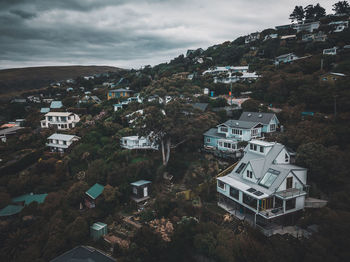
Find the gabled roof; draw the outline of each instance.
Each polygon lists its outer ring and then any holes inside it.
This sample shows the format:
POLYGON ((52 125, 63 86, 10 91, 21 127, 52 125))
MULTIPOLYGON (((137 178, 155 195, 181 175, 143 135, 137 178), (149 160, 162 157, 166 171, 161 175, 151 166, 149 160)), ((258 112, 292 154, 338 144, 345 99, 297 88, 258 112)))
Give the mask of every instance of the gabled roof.
POLYGON ((33 202, 38 202, 36 203, 42 204, 45 200, 45 199, 48 194, 34 194, 30 193, 32 194, 27 194, 13 198, 12 201, 15 202, 24 202, 25 205, 28 205, 33 202))
POLYGON ((240 117, 239 120, 242 121, 252 122, 261 123, 265 125, 270 123, 270 122, 275 115, 274 113, 269 113, 251 112, 243 112, 240 117))
POLYGON ((101 222, 97 222, 93 224, 90 228, 95 230, 99 230, 105 227, 107 227, 107 224, 101 222))
POLYGON ((217 132, 217 128, 212 128, 210 129, 203 134, 205 136, 207 136, 219 138, 226 138, 226 136, 227 135, 223 134, 217 132))
POLYGON ((91 187, 87 192, 86 190, 86 194, 93 199, 95 199, 101 195, 104 189, 104 186, 101 185, 97 183, 95 185, 91 187))
POLYGON ((237 181, 262 192, 268 195, 270 195, 274 193, 288 175, 288 174, 294 170, 305 170, 305 168, 290 164, 275 164, 274 161, 283 149, 287 149, 284 145, 277 143, 269 143, 273 146, 266 155, 262 155, 248 150, 249 143, 245 150, 246 152, 244 156, 229 175, 226 175, 235 181, 237 181), (243 178, 242 176, 244 169, 242 169, 239 173, 235 172, 240 168, 241 163, 245 163, 247 165, 250 163, 255 176, 258 180, 257 183, 248 180, 243 178), (268 188, 258 184, 263 178, 268 171, 269 170, 273 170, 279 173, 277 177, 273 182, 268 188))
POLYGON ((146 180, 141 180, 131 183, 131 185, 136 186, 140 186, 148 184, 152 183, 151 182, 146 180))
POLYGON ((78 136, 72 135, 60 134, 56 133, 47 138, 50 139, 65 141, 70 141, 75 138, 79 138, 78 136))
POLYGON ((50 261, 53 262, 113 262, 117 261, 113 258, 92 247, 82 246, 78 246, 57 257, 50 261))
POLYGON ((61 101, 52 101, 50 105, 50 108, 54 109, 58 109, 63 107, 63 105, 61 101))
POLYGON ((4 208, 0 210, 0 217, 7 216, 9 216, 17 214, 21 211, 24 207, 20 205, 9 205, 4 208))
POLYGON ((229 120, 224 123, 217 126, 219 126, 224 125, 232 128, 249 129, 253 128, 259 124, 259 122, 244 121, 238 120, 229 120))

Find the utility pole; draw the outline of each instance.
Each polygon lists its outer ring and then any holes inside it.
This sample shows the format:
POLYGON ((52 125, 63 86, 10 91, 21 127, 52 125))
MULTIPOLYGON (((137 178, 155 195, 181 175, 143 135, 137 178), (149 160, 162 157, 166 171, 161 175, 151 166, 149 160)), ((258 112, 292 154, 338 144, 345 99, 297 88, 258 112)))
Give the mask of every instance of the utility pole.
POLYGON ((338 96, 339 95, 335 95, 333 96, 334 98, 334 116, 336 119, 337 111, 336 104, 336 100, 338 96))

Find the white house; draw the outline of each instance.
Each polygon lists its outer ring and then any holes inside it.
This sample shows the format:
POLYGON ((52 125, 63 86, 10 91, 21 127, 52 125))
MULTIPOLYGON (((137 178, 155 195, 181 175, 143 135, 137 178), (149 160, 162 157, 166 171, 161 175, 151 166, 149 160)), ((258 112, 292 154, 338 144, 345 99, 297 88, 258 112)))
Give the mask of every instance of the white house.
POLYGON ((262 132, 263 133, 271 133, 276 131, 279 124, 279 121, 277 117, 274 113, 270 113, 252 112, 242 112, 242 113, 239 119, 241 121, 257 123, 261 123, 263 125, 262 132))
POLYGON ((323 51, 323 55, 336 55, 337 53, 337 49, 339 48, 335 47, 332 47, 334 48, 324 49, 323 51))
POLYGON ((294 61, 299 59, 299 57, 292 53, 288 53, 288 54, 281 55, 275 58, 275 65, 279 65, 281 63, 290 63, 294 61))
POLYGON ((45 115, 45 119, 41 121, 41 128, 45 128, 54 127, 58 129, 59 130, 66 130, 72 128, 74 128, 76 125, 80 120, 79 116, 76 114, 69 112, 50 112, 46 114, 45 115))
POLYGON ((45 145, 49 147, 51 152, 60 152, 62 153, 66 151, 72 143, 79 140, 80 139, 78 136, 72 135, 60 134, 56 133, 48 137, 48 143, 45 145))
POLYGON ((136 136, 129 136, 125 137, 122 137, 120 141, 120 145, 122 148, 129 149, 149 149, 158 150, 158 145, 157 145, 153 142, 151 142, 149 138, 136 136))
POLYGON ((294 155, 283 145, 278 143, 274 143, 257 140, 251 140, 245 149, 245 154, 233 170, 232 172, 225 176, 217 178, 218 205, 237 218, 244 220, 261 229, 266 235, 270 235, 274 234, 273 227, 282 220, 282 218, 304 209, 307 192, 307 169, 291 164, 291 158, 294 155))
POLYGON ((349 21, 337 21, 335 22, 329 22, 331 23, 327 24, 331 26, 335 29, 332 31, 336 33, 344 31, 347 27, 348 29, 349 21))
POLYGON ((270 34, 265 36, 263 41, 268 41, 266 40, 274 39, 278 38, 278 34, 276 33, 272 34, 270 34))
POLYGON ((311 33, 315 30, 319 28, 320 24, 320 22, 318 21, 314 22, 299 24, 295 24, 293 25, 293 29, 297 30, 297 32, 306 31, 311 33))
POLYGON ((260 39, 260 33, 258 32, 254 33, 253 33, 245 37, 245 44, 248 44, 255 41, 260 39))

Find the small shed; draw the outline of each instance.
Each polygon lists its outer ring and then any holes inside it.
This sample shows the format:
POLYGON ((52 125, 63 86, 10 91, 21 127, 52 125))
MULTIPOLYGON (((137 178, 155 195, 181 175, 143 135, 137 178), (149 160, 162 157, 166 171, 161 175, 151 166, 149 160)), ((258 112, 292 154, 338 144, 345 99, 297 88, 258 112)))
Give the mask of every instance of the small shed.
POLYGON ((84 193, 88 196, 85 200, 85 206, 89 208, 94 208, 95 206, 95 201, 102 193, 104 189, 104 186, 101 185, 97 183, 94 185, 87 191, 84 193))
POLYGON ((99 239, 103 236, 108 234, 107 224, 105 224, 101 222, 97 222, 90 226, 90 235, 95 241, 99 239))
POLYGON ((146 180, 141 180, 131 183, 132 189, 132 197, 131 197, 134 201, 138 203, 146 200, 150 198, 149 196, 150 192, 150 186, 151 182, 146 180))

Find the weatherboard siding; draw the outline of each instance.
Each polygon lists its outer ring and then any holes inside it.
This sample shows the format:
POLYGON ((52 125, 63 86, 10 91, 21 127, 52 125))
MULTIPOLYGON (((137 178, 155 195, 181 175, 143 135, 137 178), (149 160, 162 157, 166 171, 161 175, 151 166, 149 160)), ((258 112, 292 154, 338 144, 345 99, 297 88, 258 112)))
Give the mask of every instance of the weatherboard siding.
POLYGON ((219 138, 217 138, 209 136, 204 135, 204 145, 207 146, 215 147, 215 148, 217 147, 219 138))

